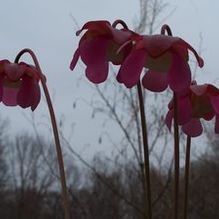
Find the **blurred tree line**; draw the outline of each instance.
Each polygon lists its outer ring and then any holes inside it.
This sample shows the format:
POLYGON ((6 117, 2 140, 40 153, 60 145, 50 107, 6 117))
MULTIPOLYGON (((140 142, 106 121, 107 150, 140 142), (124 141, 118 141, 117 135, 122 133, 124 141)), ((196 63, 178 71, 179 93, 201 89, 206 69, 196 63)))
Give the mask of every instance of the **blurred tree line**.
MULTIPOLYGON (((25 134, 15 136, 14 139, 6 135, 7 126, 3 122, 0 129, 0 218, 9 219, 62 219, 63 217, 61 198, 58 180, 56 160, 54 150, 54 145, 38 135, 35 137, 25 134)), ((143 206, 142 198, 141 173, 141 168, 132 158, 120 163, 116 157, 114 162, 109 163, 109 158, 102 157, 97 154, 90 163, 84 160, 81 156, 71 149, 70 153, 66 153, 65 157, 71 205, 71 217, 74 219, 138 219, 143 218, 142 206, 143 206), (77 167, 74 163, 75 156, 81 161, 84 166, 77 167)), ((196 219, 204 218, 206 219, 219 218, 219 146, 219 137, 210 134, 206 132, 208 150, 204 153, 193 160, 191 165, 189 199, 189 218, 196 219)), ((154 219, 167 218, 171 218, 172 198, 172 167, 160 169, 154 165, 151 170, 154 219)), ((183 186, 183 175, 184 171, 182 167, 180 185, 183 186)), ((183 198, 183 194, 181 194, 181 201, 183 198)), ((65 150, 68 146, 69 145, 65 145, 65 150)))
MULTIPOLYGON (((113 151, 113 155, 109 157, 97 154, 90 163, 79 154, 61 132, 62 142, 66 167, 71 206, 71 219, 144 219, 143 188, 143 151, 137 94, 136 89, 125 89, 110 78, 106 84, 94 87, 95 94, 90 103, 93 111, 92 118, 96 118, 100 112, 106 116, 104 122, 119 128, 121 139, 114 139, 109 130, 103 132, 99 138, 99 144, 105 146, 111 144, 113 151), (76 160, 81 165, 76 165, 76 160)), ((41 136, 37 132, 36 126, 34 126, 35 135, 24 134, 8 135, 8 129, 7 122, 0 120, 0 219, 63 219, 62 201, 59 184, 59 177, 54 146, 49 140, 41 136)), ((149 137, 151 169, 153 219, 170 219, 172 215, 173 184, 172 168, 173 164, 172 151, 173 142, 168 130, 164 126, 164 116, 167 110, 166 106, 170 99, 168 92, 163 96, 144 91, 144 96, 149 137)), ((188 219, 219 219, 219 139, 208 126, 205 133, 206 141, 199 141, 200 146, 207 149, 202 155, 193 154, 193 159, 191 165, 190 178, 188 219)), ((162 0, 139 0, 139 17, 135 19, 135 31, 141 33, 152 34, 172 12, 163 14, 168 5, 162 0)), ((184 178, 184 164, 182 161, 180 187, 183 188, 184 178)), ((179 199, 183 202, 183 193, 181 192, 179 199)), ((183 155, 183 147, 181 147, 181 155, 183 155)), ((184 204, 180 202, 181 210, 184 204)), ((76 101, 72 106, 77 107, 76 101)), ((182 138, 181 145, 185 143, 182 138)))

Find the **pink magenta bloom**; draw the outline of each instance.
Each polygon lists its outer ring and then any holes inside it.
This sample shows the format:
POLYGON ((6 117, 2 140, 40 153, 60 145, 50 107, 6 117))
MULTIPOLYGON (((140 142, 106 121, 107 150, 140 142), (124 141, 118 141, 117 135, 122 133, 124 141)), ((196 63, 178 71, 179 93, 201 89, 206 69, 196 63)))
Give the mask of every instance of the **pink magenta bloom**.
POLYGON ((138 83, 140 79, 140 75, 144 66, 147 70, 147 71, 142 80, 143 86, 148 89, 152 91, 159 92, 163 91, 167 88, 168 84, 172 90, 176 92, 179 92, 189 87, 191 80, 191 74, 190 69, 188 63, 188 50, 193 52, 197 60, 200 67, 204 64, 202 59, 198 55, 196 51, 186 42, 180 38, 176 37, 169 36, 163 35, 154 35, 150 36, 144 36, 136 38, 134 43, 135 45, 132 50, 123 63, 118 74, 117 78, 119 82, 124 83, 126 87, 130 88, 138 83))
POLYGON ((130 39, 134 33, 125 28, 120 30, 113 27, 111 25, 108 21, 90 21, 83 26, 81 30, 77 31, 76 35, 79 35, 83 30, 87 30, 80 40, 79 45, 77 49, 74 54, 73 58, 70 65, 70 69, 72 70, 74 69, 79 58, 79 56, 86 66, 86 75, 89 80, 94 83, 100 83, 105 81, 108 75, 108 65, 110 61, 114 64, 117 65, 121 64, 124 59, 128 54, 132 47, 132 43, 127 43, 125 42, 130 41, 130 39), (118 54, 118 48, 125 43, 126 43, 125 49, 118 54))
MULTIPOLYGON (((177 99, 178 103, 178 124, 182 126, 182 131, 186 134, 191 137, 195 137, 201 135, 203 129, 201 124, 200 119, 203 119, 209 121, 214 117, 216 118, 215 125, 215 132, 219 134, 219 89, 214 86, 210 84, 199 85, 193 84, 188 91, 184 94, 178 95, 177 99)), ((166 117, 166 124, 170 130, 173 118, 173 101, 171 101, 169 105, 169 110, 166 117)))
POLYGON ((40 90, 38 82, 39 82, 39 74, 35 67, 26 64, 22 62, 18 64, 16 63, 11 63, 7 60, 1 60, 0 63, 0 100, 7 106, 15 106, 19 105, 23 108, 31 107, 32 112, 36 108, 39 103, 40 99, 40 90))

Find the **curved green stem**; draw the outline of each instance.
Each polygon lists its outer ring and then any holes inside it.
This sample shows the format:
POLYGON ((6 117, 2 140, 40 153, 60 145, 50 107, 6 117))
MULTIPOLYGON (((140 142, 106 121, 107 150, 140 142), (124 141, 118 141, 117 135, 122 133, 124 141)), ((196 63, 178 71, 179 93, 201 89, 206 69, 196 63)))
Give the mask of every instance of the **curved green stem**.
POLYGON ((36 68, 40 74, 40 78, 43 89, 46 99, 50 115, 52 125, 53 129, 54 138, 56 147, 57 158, 59 167, 60 176, 62 189, 62 193, 64 209, 65 219, 70 219, 70 210, 68 193, 65 174, 64 164, 61 146, 59 138, 59 135, 57 126, 56 119, 52 103, 48 89, 46 83, 46 79, 42 72, 38 61, 36 56, 32 50, 28 49, 22 49, 17 55, 15 59, 15 63, 18 63, 21 57, 24 53, 28 53, 32 58, 36 68))
POLYGON ((174 94, 173 100, 174 102, 174 166, 175 168, 174 173, 175 171, 174 178, 174 219, 178 219, 178 214, 179 196, 179 180, 180 170, 179 172, 180 157, 179 152, 180 154, 179 147, 179 137, 178 120, 178 112, 177 101, 177 97, 175 93, 174 94))
POLYGON ((145 113, 143 96, 140 81, 137 86, 138 92, 139 101, 140 111, 141 121, 142 129, 142 133, 144 152, 144 165, 146 189, 147 203, 145 203, 146 206, 148 219, 152 219, 152 211, 151 196, 151 192, 150 173, 150 169, 149 154, 148 137, 147 133, 146 118, 145 113))
POLYGON ((186 150, 185 167, 185 174, 184 178, 185 182, 184 187, 184 200, 183 215, 183 219, 187 219, 188 200, 188 195, 189 183, 189 179, 190 163, 190 159, 191 143, 191 137, 189 136, 187 136, 186 150))

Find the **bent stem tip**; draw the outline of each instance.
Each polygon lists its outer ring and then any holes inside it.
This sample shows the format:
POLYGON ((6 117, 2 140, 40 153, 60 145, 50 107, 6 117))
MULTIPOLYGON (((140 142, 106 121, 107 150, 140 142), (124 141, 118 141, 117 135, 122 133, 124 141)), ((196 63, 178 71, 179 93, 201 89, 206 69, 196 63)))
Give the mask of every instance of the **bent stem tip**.
POLYGON ((66 180, 63 157, 60 141, 59 136, 56 119, 55 114, 52 103, 48 88, 47 87, 46 83, 46 79, 40 67, 39 63, 35 54, 31 49, 22 49, 17 55, 15 59, 15 63, 18 63, 20 59, 23 54, 28 53, 31 57, 32 58, 36 68, 40 74, 40 79, 43 89, 46 99, 48 107, 52 125, 55 143, 57 156, 58 163, 60 175, 61 184, 62 190, 62 194, 64 210, 65 219, 70 219, 70 209, 68 193, 66 181, 66 180))

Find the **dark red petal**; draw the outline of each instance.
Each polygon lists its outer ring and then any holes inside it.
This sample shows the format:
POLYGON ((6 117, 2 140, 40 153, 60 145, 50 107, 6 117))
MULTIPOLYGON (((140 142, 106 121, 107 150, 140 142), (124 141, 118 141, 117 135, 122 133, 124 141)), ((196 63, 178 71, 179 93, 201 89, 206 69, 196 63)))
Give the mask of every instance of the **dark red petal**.
POLYGON ((108 42, 109 41, 103 38, 96 38, 88 41, 84 41, 80 46, 80 52, 82 61, 87 65, 86 71, 86 75, 91 82, 96 83, 100 83, 106 80, 108 73, 108 61, 106 55, 106 51, 108 42))
POLYGON ((70 64, 70 69, 73 71, 78 61, 80 54, 79 49, 77 49, 74 54, 73 57, 73 58, 70 64))
POLYGON ((104 82, 107 78, 108 74, 108 63, 106 62, 104 63, 102 63, 99 65, 88 67, 87 66, 85 73, 86 71, 86 77, 92 82, 96 84, 104 82))
POLYGON ((196 137, 202 134, 203 130, 201 123, 199 119, 194 118, 189 121, 189 122, 182 126, 182 129, 184 133, 191 137, 196 137))
POLYGON ((3 91, 3 81, 4 75, 2 74, 0 74, 0 103, 2 101, 3 91))
POLYGON ((185 124, 186 123, 191 120, 192 116, 192 107, 190 98, 187 96, 183 97, 182 97, 178 99, 178 124, 181 125, 185 124))
POLYGON ((31 106, 31 109, 34 110, 37 106, 39 104, 40 98, 40 91, 39 86, 37 81, 32 78, 26 76, 21 79, 23 79, 22 82, 20 89, 17 96, 17 102, 22 108, 26 108, 31 106))
POLYGON ((178 54, 174 53, 173 52, 172 60, 172 64, 169 71, 168 75, 168 79, 169 85, 172 90, 176 92, 180 92, 186 90, 184 89, 188 89, 191 83, 191 74, 189 66, 187 62, 181 58, 178 54))
POLYGON ((36 79, 38 81, 40 80, 41 74, 36 68, 35 66, 30 65, 23 62, 19 63, 19 65, 25 67, 24 72, 25 75, 27 75, 32 78, 36 79))
POLYGON ((196 51, 191 45, 184 41, 185 40, 180 39, 179 44, 193 52, 193 53, 195 56, 199 65, 199 67, 203 67, 204 66, 204 62, 202 58, 200 57, 196 51))
POLYGON ((0 60, 0 74, 5 74, 5 65, 10 64, 10 62, 9 61, 5 59, 6 60, 0 60))
POLYGON ((121 66, 119 72, 117 76, 117 80, 121 83, 124 83, 127 88, 131 88, 132 87, 138 83, 140 79, 140 75, 144 65, 146 55, 144 50, 133 50, 127 57, 121 66))
POLYGON ((17 104, 17 96, 19 89, 17 88, 5 86, 3 86, 3 90, 2 101, 6 106, 16 106, 17 104))
POLYGON ((205 85, 191 85, 190 88, 191 89, 194 94, 195 92, 195 95, 199 96, 203 95, 207 92, 208 86, 208 84, 203 84, 205 85))
POLYGON ((33 92, 32 90, 33 94, 33 98, 31 104, 31 110, 34 111, 38 105, 40 101, 41 97, 41 94, 39 85, 37 81, 34 81, 33 88, 33 92))
POLYGON ((76 33, 77 37, 83 30, 87 29, 90 30, 96 30, 101 32, 105 32, 108 31, 109 27, 110 26, 111 26, 109 22, 105 20, 99 20, 97 21, 90 21, 84 24, 82 28, 78 31, 76 33))
POLYGON ((17 99, 18 105, 19 105, 23 108, 26 108, 30 106, 31 104, 31 98, 33 98, 32 87, 32 80, 26 76, 26 77, 23 78, 22 83, 20 89, 18 93, 17 99))
POLYGON ((5 64, 5 73, 7 76, 9 80, 14 81, 18 81, 24 72, 25 68, 24 66, 20 66, 20 65, 15 63, 11 63, 9 64, 5 64))
POLYGON ((172 47, 174 43, 176 43, 180 41, 180 38, 176 37, 169 36, 165 35, 153 35, 151 36, 144 36, 143 39, 139 38, 140 40, 137 42, 136 47, 138 49, 145 49, 150 56, 154 58, 161 56, 163 54, 172 47))
POLYGON ((210 112, 206 114, 203 116, 203 120, 204 118, 205 120, 210 121, 212 118, 213 120, 214 115, 215 117, 215 112, 210 112))
POLYGON ((126 41, 130 41, 132 34, 134 34, 134 33, 128 30, 119 30, 112 27, 110 27, 112 36, 114 41, 119 44, 121 45, 125 43, 126 41))
POLYGON ((210 101, 214 110, 216 114, 219 114, 219 97, 217 96, 210 96, 210 101))
POLYGON ((217 96, 219 96, 219 89, 213 85, 211 84, 207 84, 207 89, 208 95, 217 96))
POLYGON ((167 73, 161 72, 152 71, 148 70, 146 74, 144 76, 142 80, 143 87, 151 91, 156 92, 160 92, 164 91, 167 87, 168 86, 167 79, 167 73))

